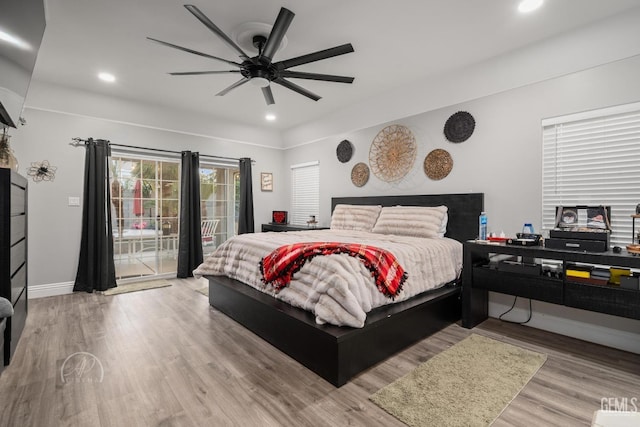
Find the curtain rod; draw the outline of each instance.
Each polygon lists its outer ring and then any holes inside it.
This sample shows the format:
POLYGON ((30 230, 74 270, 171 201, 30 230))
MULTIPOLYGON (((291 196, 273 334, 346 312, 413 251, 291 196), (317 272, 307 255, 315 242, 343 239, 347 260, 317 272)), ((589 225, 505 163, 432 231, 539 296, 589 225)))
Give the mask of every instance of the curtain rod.
MULTIPOLYGON (((143 150, 176 154, 180 155, 182 153, 179 151, 161 149, 145 147, 136 146, 120 144, 114 144, 107 140, 100 140, 107 142, 111 146, 136 149, 143 150)), ((218 156, 212 155, 200 154, 200 157, 218 159, 233 160, 238 161, 241 159, 232 157, 218 156)), ((74 142, 68 143, 73 146, 85 145, 90 139, 83 139, 76 137, 71 140, 74 142)), ((252 164, 254 161, 252 159, 252 164)))

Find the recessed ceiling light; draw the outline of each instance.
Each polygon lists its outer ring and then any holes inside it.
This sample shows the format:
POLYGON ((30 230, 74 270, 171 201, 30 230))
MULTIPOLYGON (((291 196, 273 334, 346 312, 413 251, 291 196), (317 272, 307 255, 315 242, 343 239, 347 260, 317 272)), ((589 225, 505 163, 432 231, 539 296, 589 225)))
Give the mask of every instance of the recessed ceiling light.
POLYGON ((537 9, 543 4, 543 0, 522 0, 518 6, 518 10, 522 13, 527 13, 533 11, 537 9))
POLYGON ((276 119, 276 115, 273 113, 268 113, 265 115, 265 119, 268 121, 275 121, 276 119))
POLYGON ((98 74, 98 78, 106 82, 115 82, 115 76, 109 73, 103 72, 101 72, 98 74))

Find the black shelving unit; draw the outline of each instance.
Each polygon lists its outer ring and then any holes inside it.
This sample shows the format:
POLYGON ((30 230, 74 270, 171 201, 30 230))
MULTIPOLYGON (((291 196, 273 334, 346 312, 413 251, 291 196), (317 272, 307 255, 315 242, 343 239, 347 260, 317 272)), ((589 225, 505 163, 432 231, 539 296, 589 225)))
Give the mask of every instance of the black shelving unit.
POLYGON ((640 290, 625 289, 618 286, 596 285, 573 281, 564 274, 568 263, 580 263, 634 269, 640 269, 640 256, 627 253, 615 253, 611 251, 594 253, 552 249, 541 247, 528 247, 488 244, 472 241, 464 242, 463 276, 462 327, 471 328, 488 318, 488 291, 528 298, 571 307, 634 319, 640 319, 640 290), (539 263, 545 260, 562 263, 561 277, 551 277, 542 273, 542 267, 539 274, 522 273, 498 270, 491 259, 507 256, 515 257, 516 260, 539 263))

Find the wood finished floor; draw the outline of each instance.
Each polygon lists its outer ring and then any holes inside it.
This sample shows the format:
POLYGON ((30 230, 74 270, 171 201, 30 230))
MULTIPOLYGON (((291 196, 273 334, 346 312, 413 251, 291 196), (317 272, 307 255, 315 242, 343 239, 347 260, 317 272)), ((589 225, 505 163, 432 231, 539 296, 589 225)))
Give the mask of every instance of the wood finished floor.
POLYGON ((594 411, 599 409, 602 397, 640 397, 640 356, 529 328, 489 320, 472 331, 453 325, 363 373, 341 388, 337 389, 208 305, 207 298, 194 290, 205 285, 205 281, 172 279, 171 287, 113 296, 77 294, 31 300, 27 324, 12 363, 0 376, 0 426, 274 426, 400 426, 404 425, 369 401, 368 396, 474 332, 549 355, 548 360, 532 380, 495 422, 494 426, 589 426, 594 411), (60 372, 65 359, 76 352, 88 352, 96 356, 104 369, 103 382, 63 381, 60 372))

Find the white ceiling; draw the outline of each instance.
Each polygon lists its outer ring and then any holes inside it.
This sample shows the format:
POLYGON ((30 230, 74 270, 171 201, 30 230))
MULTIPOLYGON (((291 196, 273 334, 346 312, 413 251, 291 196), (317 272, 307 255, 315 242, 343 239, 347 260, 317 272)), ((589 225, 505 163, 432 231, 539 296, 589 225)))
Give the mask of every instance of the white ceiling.
POLYGON ((223 63, 162 46, 145 39, 149 36, 234 61, 240 60, 235 53, 184 8, 182 2, 171 0, 47 0, 47 26, 33 79, 147 103, 201 113, 236 122, 270 127, 283 131, 317 119, 398 87, 406 86, 417 80, 455 70, 581 27, 639 6, 639 0, 547 0, 541 9, 529 15, 517 13, 517 0, 285 0, 239 0, 193 1, 217 26, 230 35, 242 24, 251 21, 272 24, 282 6, 297 14, 287 32, 288 45, 273 57, 277 61, 351 42, 356 50, 352 53, 302 66, 297 70, 356 77, 353 84, 292 80, 323 97, 317 103, 274 83, 273 88, 278 118, 273 124, 264 121, 266 105, 260 89, 247 83, 222 97, 213 95, 239 79, 236 75, 171 76, 167 72, 232 69, 223 63), (116 74, 116 84, 104 84, 95 77, 100 70, 116 74))

